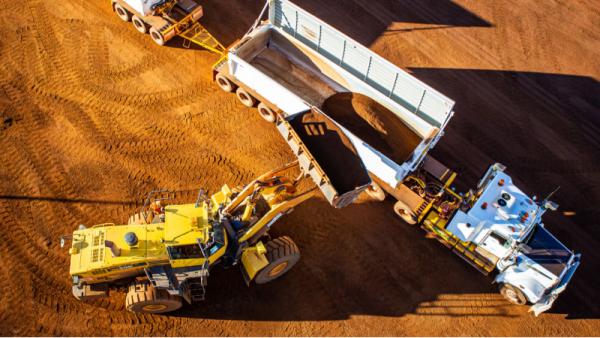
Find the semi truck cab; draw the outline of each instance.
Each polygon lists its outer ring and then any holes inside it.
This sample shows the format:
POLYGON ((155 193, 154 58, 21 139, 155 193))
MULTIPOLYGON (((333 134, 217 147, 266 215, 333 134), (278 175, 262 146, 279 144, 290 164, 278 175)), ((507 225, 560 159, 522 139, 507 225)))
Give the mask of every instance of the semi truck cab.
POLYGON ((459 209, 445 228, 461 241, 474 243, 476 252, 490 260, 496 267, 498 274, 494 281, 500 284, 500 292, 510 301, 517 304, 532 304, 531 310, 537 315, 551 307, 553 302, 566 286, 580 262, 580 256, 569 249, 551 234, 544 226, 541 216, 548 210, 556 210, 558 206, 549 200, 538 201, 528 196, 518 188, 504 171, 504 166, 497 164, 490 167, 479 183, 477 191, 467 198, 471 207, 465 210, 459 209))

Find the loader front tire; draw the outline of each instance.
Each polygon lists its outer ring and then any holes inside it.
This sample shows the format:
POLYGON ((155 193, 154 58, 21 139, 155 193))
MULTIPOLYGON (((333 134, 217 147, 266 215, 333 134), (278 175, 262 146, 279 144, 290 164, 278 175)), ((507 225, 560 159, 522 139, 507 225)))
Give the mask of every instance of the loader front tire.
POLYGON ((160 31, 153 27, 151 27, 149 31, 150 35, 150 36, 154 42, 160 46, 164 46, 166 42, 164 37, 160 31))
POLYGON ((520 305, 524 305, 527 303, 527 299, 523 292, 518 288, 510 284, 501 283, 499 287, 500 292, 505 299, 514 304, 520 305))
POLYGON ((148 283, 141 283, 137 282, 130 285, 129 290, 126 296, 126 307, 128 311, 139 313, 145 313, 154 314, 170 312, 179 309, 182 305, 182 297, 170 295, 166 290, 157 289, 148 283))
POLYGON ((255 106, 257 102, 257 100, 245 90, 243 88, 239 87, 236 91, 236 95, 239 101, 245 106, 251 108, 255 106))
POLYGON ((261 102, 261 103, 258 104, 257 109, 261 117, 266 121, 270 123, 274 123, 276 120, 276 115, 274 111, 265 104, 261 102))
POLYGON ((236 85, 230 80, 225 76, 218 72, 215 78, 217 85, 224 91, 230 93, 236 90, 236 85))
POLYGON ((115 12, 120 19, 126 22, 129 22, 131 19, 131 13, 124 8, 124 7, 117 3, 115 3, 114 8, 115 12))
POLYGON ((394 212, 403 220, 407 223, 411 225, 413 225, 417 223, 417 219, 415 214, 405 203, 401 201, 397 201, 394 206, 394 212))
POLYGON ((134 15, 131 19, 135 29, 139 32, 143 34, 146 34, 148 31, 148 27, 145 22, 136 15, 134 15))
POLYGON ((268 242, 266 244, 267 253, 266 254, 269 264, 258 273, 255 278, 255 282, 258 284, 263 284, 276 279, 283 275, 293 267, 300 260, 300 253, 299 249, 292 239, 286 236, 282 236, 268 242))

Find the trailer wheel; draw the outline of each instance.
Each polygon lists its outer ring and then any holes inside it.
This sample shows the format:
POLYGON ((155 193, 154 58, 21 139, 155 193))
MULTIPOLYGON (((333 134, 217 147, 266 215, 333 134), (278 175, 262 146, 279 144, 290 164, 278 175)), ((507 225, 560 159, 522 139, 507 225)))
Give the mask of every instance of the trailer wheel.
POLYGON ((267 253, 266 254, 269 264, 258 273, 255 278, 255 282, 258 284, 263 284, 271 281, 281 276, 291 269, 300 259, 300 252, 297 246, 292 239, 286 236, 282 236, 268 242, 266 244, 267 253))
POLYGON ((244 88, 239 87, 236 91, 236 95, 240 102, 245 106, 250 108, 255 106, 257 102, 258 101, 243 89, 244 88))
POLYGON ((155 43, 161 46, 164 46, 166 42, 163 35, 158 30, 153 27, 151 27, 149 31, 150 35, 150 36, 155 43))
POLYGON ((237 86, 230 80, 225 76, 220 73, 217 73, 216 77, 215 77, 217 85, 224 91, 229 93, 233 92, 236 88, 237 86))
POLYGON ((129 291, 126 296, 126 307, 128 311, 140 313, 148 313, 153 314, 170 312, 179 309, 182 305, 182 297, 170 295, 166 290, 157 289, 148 283, 141 283, 137 282, 130 285, 129 291))
POLYGON ((263 119, 270 123, 274 123, 276 120, 276 115, 274 111, 265 104, 261 102, 261 103, 258 104, 257 108, 260 115, 263 119))
POLYGON ((407 223, 411 225, 413 225, 417 223, 417 219, 415 214, 405 203, 401 201, 397 201, 394 206, 394 212, 407 223))
POLYGON ((510 284, 505 284, 503 283, 499 285, 500 292, 505 299, 514 304, 523 305, 527 303, 527 299, 523 292, 518 288, 510 284))
POLYGON ((143 34, 146 34, 148 31, 148 27, 145 22, 136 15, 132 16, 132 22, 136 30, 143 34))
POLYGON ((121 6, 120 4, 116 3, 115 2, 114 9, 118 17, 122 20, 126 22, 129 22, 131 19, 131 13, 121 6))

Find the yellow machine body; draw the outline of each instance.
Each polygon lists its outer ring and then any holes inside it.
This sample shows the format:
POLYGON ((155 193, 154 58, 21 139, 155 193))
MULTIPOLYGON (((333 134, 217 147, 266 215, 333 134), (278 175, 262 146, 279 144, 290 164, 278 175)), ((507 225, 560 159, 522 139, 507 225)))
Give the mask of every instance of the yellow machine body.
MULTIPOLYGON (((168 254, 169 247, 175 248, 185 245, 196 245, 200 242, 205 244, 208 239, 208 233, 212 227, 209 221, 209 211, 205 203, 200 203, 197 208, 195 204, 175 205, 168 205, 165 209, 165 223, 124 225, 102 224, 74 232, 71 250, 71 259, 70 274, 79 276, 81 280, 90 283, 110 281, 136 275, 142 274, 145 267, 168 264, 174 267, 198 266, 204 264, 205 258, 181 259, 171 259, 168 254), (129 233, 134 233, 138 243, 130 245, 126 241, 124 236, 129 233)), ((208 257, 210 265, 225 253, 226 244, 222 248, 208 257)))
POLYGON ((200 245, 210 243, 214 224, 223 226, 221 215, 226 215, 227 221, 236 219, 238 227, 234 230, 237 245, 243 249, 239 257, 246 275, 250 280, 263 268, 268 264, 265 247, 259 240, 279 217, 289 212, 297 205, 314 196, 319 191, 315 186, 300 194, 295 187, 297 182, 280 175, 283 171, 298 167, 297 161, 278 169, 264 174, 246 186, 240 191, 233 191, 226 184, 208 200, 197 204, 167 205, 164 210, 164 222, 159 223, 122 225, 102 224, 74 231, 72 238, 70 274, 85 284, 105 283, 145 274, 143 269, 158 266, 168 266, 173 269, 205 266, 207 256, 209 267, 225 255, 228 248, 228 236, 223 236, 223 241, 217 250, 199 255, 200 245), (138 241, 133 245, 126 240, 126 234, 134 234, 138 241), (190 249, 195 252, 189 254, 190 249))

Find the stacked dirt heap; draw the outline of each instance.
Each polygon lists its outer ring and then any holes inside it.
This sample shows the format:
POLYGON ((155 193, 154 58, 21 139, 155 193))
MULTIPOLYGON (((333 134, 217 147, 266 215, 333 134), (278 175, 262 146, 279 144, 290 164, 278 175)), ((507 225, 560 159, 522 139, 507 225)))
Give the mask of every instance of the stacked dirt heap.
POLYGON ((399 163, 404 162, 411 154, 422 138, 406 125, 392 112, 374 100, 361 94, 348 92, 334 94, 326 99, 323 105, 323 111, 330 117, 386 156, 399 163))

